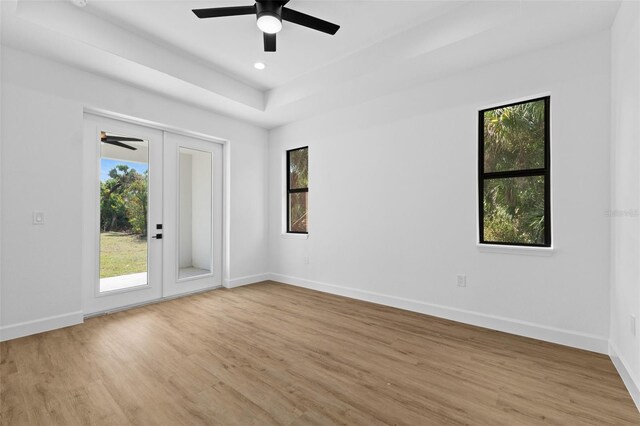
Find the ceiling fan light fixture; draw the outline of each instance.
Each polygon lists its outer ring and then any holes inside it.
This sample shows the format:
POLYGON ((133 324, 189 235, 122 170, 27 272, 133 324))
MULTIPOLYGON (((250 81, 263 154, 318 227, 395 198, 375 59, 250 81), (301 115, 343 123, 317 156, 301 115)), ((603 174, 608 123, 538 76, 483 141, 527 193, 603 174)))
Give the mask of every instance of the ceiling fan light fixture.
POLYGON ((237 6, 219 7, 200 9, 192 9, 192 11, 199 19, 247 15, 254 15, 257 19, 257 26, 263 33, 262 35, 264 47, 264 52, 276 52, 277 33, 283 28, 283 21, 328 34, 333 35, 339 30, 340 26, 307 14, 285 7, 291 0, 255 0, 254 5, 248 6, 237 6))
POLYGON ((257 20, 257 25, 260 30, 265 33, 270 34, 274 34, 279 32, 282 28, 282 22, 280 17, 274 13, 270 12, 264 12, 260 14, 257 20))

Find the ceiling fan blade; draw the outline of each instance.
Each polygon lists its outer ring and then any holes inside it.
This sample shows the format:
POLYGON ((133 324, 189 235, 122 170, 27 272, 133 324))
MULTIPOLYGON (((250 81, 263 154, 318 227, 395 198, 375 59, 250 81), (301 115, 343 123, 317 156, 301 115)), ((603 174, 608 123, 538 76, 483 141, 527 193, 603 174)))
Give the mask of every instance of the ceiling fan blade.
POLYGON ((282 19, 302 26, 333 35, 337 32, 340 26, 300 12, 284 7, 282 11, 282 19))
POLYGON ((117 136, 109 135, 102 139, 107 139, 113 141, 126 141, 139 142, 143 142, 144 140, 138 138, 126 137, 117 136))
POLYGON ((264 45, 264 51, 267 52, 275 52, 276 50, 276 34, 273 34, 263 33, 264 45))
POLYGON ((192 10, 197 17, 202 19, 205 18, 235 16, 255 14, 256 12, 255 4, 251 6, 246 6, 224 7, 217 8, 197 9, 192 10))
POLYGON ((103 143, 117 146, 131 150, 137 150, 137 148, 120 142, 108 139, 104 140, 102 140, 103 143))

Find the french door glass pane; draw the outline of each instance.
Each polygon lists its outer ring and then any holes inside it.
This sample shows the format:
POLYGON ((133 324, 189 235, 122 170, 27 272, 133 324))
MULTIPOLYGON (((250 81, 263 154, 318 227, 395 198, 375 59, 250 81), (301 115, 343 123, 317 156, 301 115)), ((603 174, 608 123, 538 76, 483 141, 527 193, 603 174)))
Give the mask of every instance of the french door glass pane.
POLYGON ((119 290, 148 284, 148 273, 147 221, 148 215, 148 170, 149 160, 148 141, 125 135, 106 132, 101 132, 100 154, 100 292, 119 290))
POLYGON ((212 235, 212 153, 179 147, 179 218, 178 279, 182 279, 209 274, 213 272, 212 235))

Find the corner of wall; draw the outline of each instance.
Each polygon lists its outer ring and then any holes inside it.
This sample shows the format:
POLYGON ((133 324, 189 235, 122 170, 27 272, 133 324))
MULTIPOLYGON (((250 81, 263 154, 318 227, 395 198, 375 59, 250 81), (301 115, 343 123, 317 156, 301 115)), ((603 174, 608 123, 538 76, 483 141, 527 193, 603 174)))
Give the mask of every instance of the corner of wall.
POLYGON ((609 344, 609 355, 615 367, 622 379, 639 411, 640 411, 640 386, 633 378, 630 371, 627 366, 627 362, 621 357, 616 348, 614 343, 610 341, 609 344))
MULTIPOLYGON (((640 4, 634 1, 622 1, 610 31, 611 54, 610 58, 611 76, 611 92, 610 167, 611 171, 610 188, 610 208, 613 212, 634 210, 637 206, 640 189, 638 166, 640 159, 635 142, 640 134, 640 126, 635 118, 640 114, 640 86, 637 75, 640 70, 640 4)), ((609 355, 639 410, 640 406, 640 343, 628 328, 630 314, 636 316, 636 322, 640 317, 640 278, 635 260, 640 254, 640 237, 637 224, 638 218, 624 215, 611 220, 610 279, 610 302, 609 355)))

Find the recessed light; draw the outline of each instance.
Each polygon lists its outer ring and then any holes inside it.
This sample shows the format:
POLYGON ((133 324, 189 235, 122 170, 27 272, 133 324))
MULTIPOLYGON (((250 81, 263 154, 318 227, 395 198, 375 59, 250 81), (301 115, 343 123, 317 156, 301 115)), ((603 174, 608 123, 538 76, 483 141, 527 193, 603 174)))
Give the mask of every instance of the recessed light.
POLYGON ((254 65, 255 68, 259 70, 264 70, 266 68, 266 64, 262 62, 256 62, 254 65))

